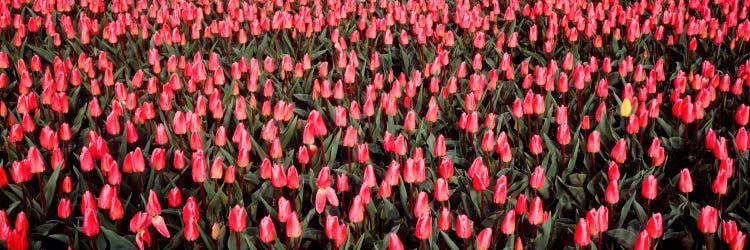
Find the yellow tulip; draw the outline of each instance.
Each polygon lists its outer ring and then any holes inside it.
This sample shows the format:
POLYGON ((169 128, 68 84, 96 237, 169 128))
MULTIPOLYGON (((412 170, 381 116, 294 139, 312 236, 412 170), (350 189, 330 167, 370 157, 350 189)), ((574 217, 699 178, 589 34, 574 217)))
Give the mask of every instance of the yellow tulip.
POLYGON ((632 107, 631 101, 627 98, 623 100, 620 107, 620 115, 623 117, 628 117, 630 116, 632 112, 632 107))

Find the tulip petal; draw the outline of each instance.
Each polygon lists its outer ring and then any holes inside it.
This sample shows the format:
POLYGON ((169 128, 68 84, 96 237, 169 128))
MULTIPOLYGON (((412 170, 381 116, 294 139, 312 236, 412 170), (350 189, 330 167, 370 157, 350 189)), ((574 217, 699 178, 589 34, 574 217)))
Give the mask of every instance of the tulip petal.
POLYGON ((156 216, 152 218, 152 223, 155 229, 163 236, 167 238, 170 238, 170 234, 168 230, 164 220, 163 217, 159 216, 156 216))
POLYGON ((326 194, 324 189, 319 189, 316 194, 315 203, 315 209, 318 214, 322 213, 325 208, 326 204, 326 194))

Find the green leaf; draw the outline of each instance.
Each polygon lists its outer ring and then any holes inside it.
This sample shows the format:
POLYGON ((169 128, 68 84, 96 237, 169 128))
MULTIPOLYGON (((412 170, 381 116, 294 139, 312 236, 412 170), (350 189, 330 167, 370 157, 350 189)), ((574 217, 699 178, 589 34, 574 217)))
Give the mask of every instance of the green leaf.
POLYGON ((108 242, 108 249, 136 249, 136 246, 126 239, 118 234, 104 227, 100 227, 101 231, 107 240, 108 242))
POLYGON ((58 185, 58 179, 62 168, 59 163, 58 165, 52 174, 44 187, 45 197, 46 198, 45 211, 49 211, 49 209, 52 203, 56 189, 58 185))
POLYGON ((635 231, 621 228, 616 228, 618 229, 609 230, 606 234, 613 238, 622 246, 627 249, 631 249, 634 245, 637 237, 635 231))

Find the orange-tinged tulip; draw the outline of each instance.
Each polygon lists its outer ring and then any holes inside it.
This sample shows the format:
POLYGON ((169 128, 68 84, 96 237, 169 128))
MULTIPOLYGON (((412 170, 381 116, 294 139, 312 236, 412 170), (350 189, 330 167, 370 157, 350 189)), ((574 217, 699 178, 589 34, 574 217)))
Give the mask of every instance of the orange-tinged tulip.
POLYGON ((287 237, 292 238, 299 238, 301 234, 301 228, 299 219, 296 211, 293 211, 288 219, 286 223, 286 233, 287 237))

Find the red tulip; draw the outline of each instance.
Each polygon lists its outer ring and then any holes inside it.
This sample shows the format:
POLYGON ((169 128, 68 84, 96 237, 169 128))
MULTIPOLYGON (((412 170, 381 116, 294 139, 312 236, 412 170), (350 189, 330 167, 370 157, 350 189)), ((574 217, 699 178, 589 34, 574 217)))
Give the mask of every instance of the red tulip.
POLYGON ((701 209, 699 218, 697 223, 700 231, 705 234, 710 234, 715 233, 718 225, 718 213, 716 209, 710 206, 706 206, 701 209))
POLYGON ((537 166, 534 170, 534 171, 531 175, 529 181, 529 186, 533 189, 537 190, 541 189, 544 185, 545 180, 545 176, 544 169, 540 167, 542 166, 537 166))
POLYGON ((260 240, 265 243, 269 243, 274 241, 276 236, 276 231, 272 220, 270 216, 265 216, 261 221, 259 227, 259 232, 260 230, 259 236, 260 240))
POLYGON ((446 231, 450 229, 451 225, 451 214, 450 210, 446 207, 443 207, 440 211, 438 218, 437 225, 438 223, 438 229, 442 231, 446 231))
POLYGON ((66 198, 61 198, 58 204, 58 208, 57 213, 59 218, 63 219, 67 219, 70 215, 71 211, 71 207, 70 200, 66 198))
POLYGON ((477 241, 476 246, 477 244, 477 249, 484 250, 489 249, 490 246, 492 241, 493 231, 492 233, 492 228, 485 228, 479 233, 477 237, 477 241))
MULTIPOLYGON (((191 157, 192 178, 194 182, 199 183, 203 183, 206 177, 207 173, 206 165, 206 161, 202 150, 198 150, 198 151, 192 154, 191 157)), ((177 155, 174 157, 177 158, 177 155)))
POLYGON ((726 221, 722 220, 721 225, 721 231, 722 229, 721 236, 722 240, 723 240, 727 243, 731 243, 732 241, 736 236, 739 231, 735 222, 731 220, 730 221, 726 221))
POLYGON ((748 142, 748 136, 747 132, 744 127, 741 127, 737 132, 735 136, 735 144, 737 148, 738 151, 743 152, 747 150, 748 142))
POLYGON ((738 232, 736 236, 734 238, 729 244, 730 244, 730 249, 735 250, 739 250, 744 249, 745 242, 746 238, 746 236, 744 233, 740 232, 738 232))
POLYGON ((657 239, 661 237, 663 232, 663 228, 662 217, 660 213, 656 213, 652 215, 652 216, 649 220, 646 225, 646 231, 651 239, 657 239))
POLYGON ((497 204, 505 204, 507 197, 507 178, 504 174, 497 179, 494 192, 493 195, 493 202, 497 204))
POLYGON ((557 140, 560 145, 564 146, 569 144, 571 139, 569 126, 567 124, 563 124, 558 127, 557 134, 557 140))
POLYGON ((641 231, 636 240, 633 249, 636 250, 648 250, 650 249, 650 245, 648 233, 644 230, 642 231, 641 231))
POLYGON ((413 207, 413 213, 415 217, 418 217, 424 214, 429 214, 430 210, 428 196, 426 192, 422 191, 417 196, 417 198, 413 207))
POLYGON ((716 194, 721 195, 726 194, 728 182, 729 175, 726 170, 720 168, 717 175, 714 180, 712 186, 712 191, 716 194))
POLYGON ((648 175, 644 180, 642 184, 642 188, 641 193, 644 198, 648 200, 652 200, 656 198, 658 186, 658 180, 652 175, 648 175))
POLYGON ((605 192, 605 199, 608 204, 614 204, 618 202, 619 200, 619 187, 618 182, 619 181, 615 180, 614 181, 610 181, 605 192))
POLYGON ((129 227, 130 231, 136 233, 136 243, 139 249, 144 249, 144 242, 146 245, 150 245, 151 240, 148 228, 151 224, 151 220, 149 220, 149 215, 145 213, 138 211, 132 218, 130 222, 129 227))
POLYGON ((491 130, 487 130, 483 136, 482 139, 481 144, 481 148, 483 152, 489 152, 493 150, 495 146, 494 134, 491 130))
POLYGON ((618 140, 611 152, 611 156, 614 161, 619 164, 620 164, 624 163, 627 158, 627 146, 626 142, 623 137, 619 140, 618 140))
POLYGON ((197 222, 195 218, 189 218, 185 223, 184 230, 184 234, 183 234, 185 238, 188 242, 193 242, 197 240, 199 238, 200 234, 197 224, 197 222))
POLYGON ((506 212, 502 221, 501 226, 501 230, 503 234, 510 235, 514 233, 515 232, 516 224, 515 211, 511 210, 506 212))
POLYGON ((0 188, 4 187, 8 185, 8 180, 6 172, 4 168, 0 168, 0 188))
POLYGON ((277 217, 280 222, 285 223, 290 216, 292 212, 291 206, 289 200, 288 200, 283 196, 279 198, 278 203, 278 208, 277 217))
POLYGON ((331 180, 330 175, 330 169, 327 167, 323 167, 319 173, 316 182, 318 189, 315 200, 315 208, 318 213, 322 213, 326 206, 327 202, 334 206, 338 206, 338 198, 336 195, 336 191, 331 188, 330 187, 331 180))
POLYGON ((587 152, 591 153, 595 153, 599 152, 600 148, 600 134, 597 130, 593 130, 589 136, 587 142, 587 152))
POLYGON ((471 221, 465 214, 460 214, 462 215, 458 215, 458 217, 456 220, 456 234, 458 234, 458 238, 465 239, 469 239, 467 238, 471 237, 472 231, 472 226, 473 228, 471 221))
POLYGON ((397 234, 395 233, 389 233, 388 240, 388 250, 404 250, 404 247, 397 234))
POLYGON ((541 137, 537 134, 536 134, 531 137, 529 146, 531 154, 536 155, 537 155, 541 154, 543 150, 542 146, 542 142, 541 137))
POLYGON ((164 169, 166 165, 166 150, 165 150, 161 148, 155 148, 152 153, 150 159, 150 164, 153 169, 157 171, 160 171, 164 169))
POLYGON ((445 155, 446 151, 445 140, 443 135, 441 133, 436 139, 435 141, 434 148, 433 152, 436 157, 441 157, 445 155))
POLYGON ((272 168, 271 175, 271 182, 273 187, 276 188, 281 188, 285 186, 286 186, 287 182, 286 177, 283 166, 275 164, 274 163, 272 168))
POLYGON ((422 240, 427 240, 430 238, 432 230, 431 227, 431 219, 429 214, 421 214, 423 215, 419 216, 416 224, 415 231, 415 235, 417 239, 422 240))
POLYGON ((680 191, 684 193, 689 193, 693 191, 693 185, 692 180, 689 169, 685 168, 683 168, 680 173, 680 175, 678 185, 680 191))
POLYGON ((453 176, 454 172, 453 163, 451 159, 452 158, 444 157, 441 161, 439 167, 439 171, 440 177, 447 179, 449 179, 453 176))
POLYGON ((99 224, 95 209, 86 209, 85 213, 84 214, 84 218, 82 228, 83 234, 89 237, 91 237, 96 236, 99 232, 99 224))
POLYGON ((369 159, 369 144, 367 143, 361 143, 357 148, 357 161, 360 163, 366 163, 369 159))
POLYGON ((527 197, 523 194, 519 193, 517 197, 514 210, 516 214, 517 215, 521 216, 525 214, 528 210, 528 201, 527 197))
MULTIPOLYGON (((353 200, 348 213, 349 217, 349 220, 354 223, 358 223, 363 221, 364 219, 365 205, 366 205, 360 195, 357 195, 353 200)), ((415 211, 416 209, 416 204, 415 206, 415 211)))
POLYGON ((287 237, 292 238, 299 238, 301 234, 301 228, 299 219, 296 211, 292 212, 289 218, 286 223, 286 233, 287 237))
POLYGON ((531 204, 529 211, 528 219, 530 224, 535 225, 540 225, 544 223, 546 221, 547 217, 547 212, 543 210, 543 205, 541 200, 539 197, 535 197, 531 204))
POLYGON ((442 178, 438 178, 435 183, 434 196, 435 201, 443 202, 448 200, 450 196, 447 182, 442 178))
MULTIPOLYGON (((286 186, 290 189, 295 189, 299 188, 299 174, 297 174, 297 168, 293 166, 289 166, 289 168, 286 172, 286 186)), ((234 166, 230 166, 228 167, 232 168, 232 172, 234 172, 234 166)), ((229 171, 229 168, 227 168, 227 171, 229 171)))
POLYGON ((247 214, 245 208, 239 205, 235 205, 231 210, 229 214, 228 223, 229 227, 232 232, 241 232, 245 230, 246 226, 246 222, 247 214))
POLYGON ((576 245, 581 246, 588 246, 590 242, 590 237, 588 229, 589 227, 587 222, 586 219, 580 218, 582 219, 579 219, 578 223, 575 229, 574 238, 576 245))

